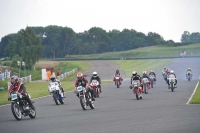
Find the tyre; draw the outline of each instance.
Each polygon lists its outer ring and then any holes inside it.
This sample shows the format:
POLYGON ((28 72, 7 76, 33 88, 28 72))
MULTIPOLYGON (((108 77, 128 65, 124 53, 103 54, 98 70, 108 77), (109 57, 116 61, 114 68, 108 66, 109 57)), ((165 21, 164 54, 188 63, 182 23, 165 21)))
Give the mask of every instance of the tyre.
POLYGON ((117 88, 119 88, 119 81, 117 81, 117 88))
POLYGON ((139 94, 137 89, 136 94, 136 99, 139 100, 139 94))
POLYGON ((144 86, 144 90, 145 94, 149 93, 147 92, 147 88, 145 84, 144 86))
POLYGON ((30 111, 29 117, 33 119, 36 117, 36 110, 31 108, 30 111))
POLYGON ((53 98, 57 106, 58 105, 59 105, 57 98, 57 93, 55 92, 53 92, 53 98))
POLYGON ((22 118, 22 114, 20 108, 20 106, 19 105, 15 103, 11 103, 11 109, 14 116, 17 120, 21 120, 22 118))
POLYGON ((80 97, 80 103, 82 107, 83 110, 86 110, 87 104, 86 106, 86 102, 84 98, 85 97, 80 97))
POLYGON ((60 104, 64 104, 64 98, 60 99, 59 100, 60 104))
POLYGON ((91 109, 94 109, 94 101, 92 101, 89 105, 91 109))
POLYGON ((151 82, 151 88, 153 88, 153 79, 151 82))
POLYGON ((171 91, 173 92, 174 91, 174 87, 172 82, 171 84, 170 88, 171 86, 171 91))

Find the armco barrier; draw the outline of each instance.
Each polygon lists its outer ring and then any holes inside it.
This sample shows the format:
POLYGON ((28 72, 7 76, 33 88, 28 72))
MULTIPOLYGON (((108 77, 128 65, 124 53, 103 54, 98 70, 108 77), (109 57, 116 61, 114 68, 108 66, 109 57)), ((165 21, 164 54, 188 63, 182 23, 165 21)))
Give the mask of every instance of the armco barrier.
POLYGON ((68 76, 72 75, 78 71, 78 68, 76 68, 70 71, 60 75, 61 76, 57 76, 57 79, 61 81, 62 80, 68 76))

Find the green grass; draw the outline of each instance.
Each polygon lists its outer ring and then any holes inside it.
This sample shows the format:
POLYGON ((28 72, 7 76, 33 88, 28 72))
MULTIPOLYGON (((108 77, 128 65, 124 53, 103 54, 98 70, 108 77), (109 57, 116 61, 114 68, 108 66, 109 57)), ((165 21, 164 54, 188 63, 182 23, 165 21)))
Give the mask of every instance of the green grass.
POLYGON ((155 70, 166 65, 167 64, 172 60, 170 59, 156 59, 154 60, 122 60, 112 61, 115 63, 120 65, 120 70, 126 71, 125 72, 125 77, 127 78, 131 77, 131 75, 133 71, 137 71, 137 73, 141 75, 143 71, 151 72, 150 71, 151 69, 155 70))
POLYGON ((197 89, 195 93, 190 102, 190 104, 200 104, 200 84, 199 84, 197 89))
POLYGON ((193 44, 189 45, 175 47, 163 46, 154 46, 139 48, 132 50, 125 51, 119 52, 109 52, 101 54, 82 55, 69 55, 65 57, 83 58, 89 58, 87 59, 94 58, 100 58, 104 59, 109 58, 136 58, 153 57, 161 57, 170 56, 168 57, 175 56, 179 56, 179 54, 182 50, 186 51, 187 55, 190 55, 191 51, 192 52, 194 56, 200 56, 200 44, 193 44))

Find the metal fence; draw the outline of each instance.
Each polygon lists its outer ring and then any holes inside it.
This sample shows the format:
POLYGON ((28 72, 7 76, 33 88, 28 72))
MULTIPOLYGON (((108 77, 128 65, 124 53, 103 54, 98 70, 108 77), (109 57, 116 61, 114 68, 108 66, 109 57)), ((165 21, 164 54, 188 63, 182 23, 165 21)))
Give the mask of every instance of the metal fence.
POLYGON ((76 68, 70 71, 60 75, 61 76, 57 76, 57 79, 61 81, 62 80, 66 78, 68 76, 72 75, 78 71, 78 68, 76 68))

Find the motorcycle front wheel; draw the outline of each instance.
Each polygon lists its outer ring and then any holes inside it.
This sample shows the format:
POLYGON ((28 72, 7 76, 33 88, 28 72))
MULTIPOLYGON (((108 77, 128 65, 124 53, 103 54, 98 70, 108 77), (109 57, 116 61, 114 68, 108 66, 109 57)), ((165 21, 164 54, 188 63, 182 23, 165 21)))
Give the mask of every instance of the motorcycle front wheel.
POLYGON ((11 109, 14 116, 17 120, 21 120, 22 118, 22 114, 20 108, 20 107, 17 103, 13 102, 12 104, 11 102, 11 109))
POLYGON ((58 105, 59 105, 57 98, 57 93, 55 92, 53 92, 53 98, 57 106, 58 105))
POLYGON ((86 102, 84 98, 85 97, 80 97, 80 103, 82 107, 83 110, 86 110, 87 104, 86 106, 86 102))

